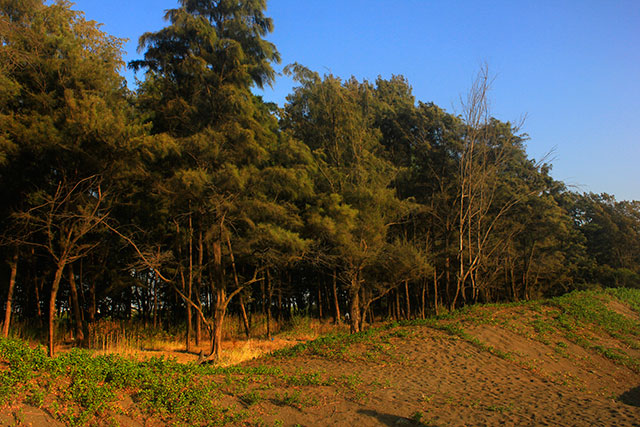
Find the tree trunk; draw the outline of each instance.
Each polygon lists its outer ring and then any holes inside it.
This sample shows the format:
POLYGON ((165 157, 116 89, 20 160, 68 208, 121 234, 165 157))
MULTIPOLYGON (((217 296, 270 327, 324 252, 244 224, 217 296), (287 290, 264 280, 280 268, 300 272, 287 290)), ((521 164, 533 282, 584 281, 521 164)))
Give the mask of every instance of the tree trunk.
POLYGON ((425 277, 422 281, 421 297, 420 318, 425 320, 426 316, 426 295, 428 288, 428 283, 426 278, 425 277))
POLYGON ((10 263, 10 275, 9 286, 6 305, 5 314, 2 333, 3 337, 8 337, 8 335, 11 317, 13 296, 15 285, 17 272, 18 258, 18 250, 16 249, 13 257, 10 263))
POLYGON ((436 316, 439 315, 439 303, 438 298, 439 300, 438 287, 438 279, 436 270, 434 267, 434 275, 433 279, 434 283, 434 308, 436 316))
POLYGON ((81 317, 84 324, 86 316, 86 312, 85 307, 86 309, 87 303, 83 283, 83 261, 82 257, 79 261, 80 267, 79 265, 79 270, 78 277, 80 285, 79 289, 80 291, 79 296, 82 308, 81 313, 81 317))
POLYGON ((213 310, 214 314, 212 331, 211 354, 208 356, 217 361, 220 357, 222 337, 222 327, 226 311, 226 297, 224 277, 222 262, 221 243, 219 240, 212 243, 213 269, 215 277, 211 284, 212 288, 213 300, 214 305, 213 310))
POLYGON ((335 311, 334 312, 335 320, 334 318, 335 324, 340 324, 341 322, 341 316, 340 312, 339 301, 337 291, 337 279, 336 275, 337 275, 335 268, 333 271, 333 278, 332 285, 334 304, 335 311))
MULTIPOLYGON (((193 277, 193 229, 192 218, 189 214, 189 238, 188 242, 189 246, 189 269, 188 273, 187 294, 188 299, 192 301, 193 277)), ((186 303, 187 314, 186 350, 187 352, 191 352, 191 344, 193 333, 193 328, 192 309, 191 304, 186 303)))
POLYGON ((50 357, 54 356, 55 334, 54 323, 56 304, 56 299, 60 284, 66 264, 66 260, 60 260, 57 265, 57 267, 52 285, 49 302, 48 319, 48 348, 50 357))
POLYGON ((89 303, 87 309, 87 322, 91 323, 95 322, 96 318, 97 307, 96 300, 96 289, 95 280, 89 280, 90 284, 89 285, 89 303))
POLYGON ((318 313, 318 318, 321 322, 323 318, 322 293, 321 292, 321 287, 320 283, 318 283, 317 288, 317 293, 318 313))
POLYGON ((260 282, 261 300, 261 312, 264 317, 266 314, 266 307, 265 303, 266 299, 265 288, 265 282, 264 280, 260 282))
POLYGON ((75 325, 75 333, 76 341, 80 343, 84 342, 84 331, 77 289, 74 270, 72 264, 69 264, 68 269, 70 289, 71 291, 73 313, 74 317, 75 325))
POLYGON ((43 317, 42 308, 40 303, 41 301, 40 296, 44 287, 44 282, 45 278, 44 276, 38 280, 34 280, 34 289, 36 300, 36 311, 38 323, 39 326, 43 326, 43 317))
POLYGON ((223 323, 226 311, 226 296, 223 289, 217 289, 214 299, 214 310, 212 334, 210 358, 216 361, 220 358, 222 339, 222 331, 223 323))
POLYGON ((367 300, 366 295, 363 289, 361 289, 360 302, 359 302, 361 307, 360 312, 360 316, 359 331, 363 331, 367 321, 368 310, 370 306, 369 307, 369 302, 367 300))
POLYGON ((277 321, 280 326, 281 327, 283 320, 283 307, 282 288, 283 288, 282 284, 282 282, 278 288, 278 306, 277 317, 277 321))
POLYGON ((270 273, 267 268, 266 275, 266 285, 267 297, 265 302, 266 304, 266 319, 267 337, 270 341, 272 339, 271 332, 271 308, 272 286, 272 282, 270 273))
MULTIPOLYGON (((448 255, 445 260, 445 289, 446 293, 447 303, 451 303, 451 300, 452 302, 450 287, 451 289, 451 271, 450 258, 448 255)), ((447 244, 447 249, 448 247, 448 242, 447 244)))
POLYGON ((243 323, 244 328, 246 337, 250 339, 250 327, 243 296, 240 296, 239 301, 243 323))
POLYGON ((411 316, 410 305, 409 284, 409 280, 405 280, 404 282, 406 302, 406 319, 410 321, 411 316))
MULTIPOLYGON (((198 305, 202 308, 202 303, 200 298, 202 286, 202 273, 203 263, 204 249, 202 231, 200 228, 198 236, 198 272, 196 280, 196 301, 198 305)), ((196 318, 196 334, 195 338, 196 342, 196 346, 200 346, 202 339, 202 320, 199 315, 196 318)))
POLYGON ((360 318, 360 286, 358 278, 358 274, 355 274, 352 280, 350 288, 350 333, 356 333, 361 331, 360 327, 361 323, 360 318))
POLYGON ((158 310, 159 306, 158 299, 158 282, 156 278, 154 278, 153 281, 153 326, 155 330, 158 326, 158 310))

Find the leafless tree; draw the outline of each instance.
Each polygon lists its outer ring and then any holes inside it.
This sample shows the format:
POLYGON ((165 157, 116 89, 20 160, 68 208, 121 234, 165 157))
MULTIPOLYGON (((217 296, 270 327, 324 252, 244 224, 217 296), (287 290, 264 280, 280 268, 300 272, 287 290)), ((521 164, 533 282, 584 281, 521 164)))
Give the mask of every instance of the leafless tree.
MULTIPOLYGON (((21 224, 23 231, 18 239, 19 243, 42 248, 50 255, 54 263, 55 270, 49 298, 48 323, 48 338, 49 356, 54 356, 55 335, 54 321, 56 309, 56 300, 65 268, 84 256, 99 244, 98 240, 87 239, 88 235, 102 225, 110 213, 105 208, 105 195, 101 189, 101 179, 97 176, 92 176, 73 182, 62 178, 52 194, 41 193, 37 194, 38 203, 30 209, 15 214, 17 223, 21 224)), ((76 316, 79 319, 79 307, 75 306, 76 316)))

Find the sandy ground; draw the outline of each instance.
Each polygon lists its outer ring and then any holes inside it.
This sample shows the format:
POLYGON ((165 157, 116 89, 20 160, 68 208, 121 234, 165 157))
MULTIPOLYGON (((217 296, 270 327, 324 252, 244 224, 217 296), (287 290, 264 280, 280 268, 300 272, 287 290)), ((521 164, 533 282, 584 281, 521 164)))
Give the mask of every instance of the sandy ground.
MULTIPOLYGON (((281 368, 285 374, 296 375, 307 373, 333 379, 321 385, 304 385, 252 383, 253 391, 259 392, 261 397, 256 403, 248 404, 230 391, 221 403, 247 411, 248 416, 238 425, 369 426, 640 426, 640 373, 602 356, 598 351, 578 346, 552 331, 546 335, 535 334, 525 316, 536 315, 526 311, 506 313, 513 318, 524 317, 518 329, 476 322, 462 323, 464 330, 477 339, 476 345, 455 335, 427 326, 401 327, 384 331, 367 341, 352 345, 344 355, 325 357, 305 353, 292 357, 266 357, 244 362, 245 367, 263 365, 281 368), (284 404, 281 396, 296 396, 296 402, 284 404)), ((45 412, 26 404, 0 410, 0 425, 61 425, 45 412), (16 410, 21 423, 16 424, 16 410)), ((131 398, 125 395, 120 403, 125 413, 115 418, 121 426, 149 426, 172 425, 172 421, 141 415, 131 398)), ((294 343, 284 341, 236 342, 235 346, 246 353, 248 347, 257 353, 294 343)), ((624 350, 639 361, 640 351, 601 332, 594 339, 624 350)), ((621 305, 612 308, 624 315, 638 320, 638 314, 621 305)), ((181 360, 192 361, 197 355, 184 353, 181 360)))
POLYGON ((584 358, 581 353, 568 357, 557 357, 553 354, 540 354, 540 344, 509 335, 500 336, 493 328, 483 327, 478 332, 497 342, 501 340, 505 347, 523 354, 514 360, 505 360, 442 332, 427 328, 413 328, 411 338, 395 338, 391 361, 361 362, 328 361, 321 358, 298 358, 277 363, 286 370, 322 371, 338 375, 358 375, 362 381, 354 395, 348 396, 331 389, 301 388, 303 392, 315 395, 320 404, 301 409, 276 407, 265 403, 253 409, 269 422, 284 420, 286 425, 325 426, 376 426, 413 425, 444 426, 640 426, 640 376, 593 353, 584 358), (524 366, 523 360, 537 360, 537 366, 524 366))

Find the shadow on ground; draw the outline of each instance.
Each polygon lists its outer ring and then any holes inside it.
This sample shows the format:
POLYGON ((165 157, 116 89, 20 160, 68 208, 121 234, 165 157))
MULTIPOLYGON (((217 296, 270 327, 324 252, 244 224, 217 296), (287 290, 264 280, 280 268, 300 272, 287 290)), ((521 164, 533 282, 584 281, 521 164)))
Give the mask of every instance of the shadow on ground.
POLYGON ((634 388, 627 391, 619 396, 619 400, 625 404, 633 406, 640 407, 640 386, 634 388))
POLYGON ((434 427, 438 427, 431 424, 426 424, 407 418, 396 415, 386 413, 382 413, 374 410, 368 409, 361 409, 357 411, 360 414, 369 416, 376 419, 382 424, 388 426, 398 427, 403 426, 415 426, 434 427))

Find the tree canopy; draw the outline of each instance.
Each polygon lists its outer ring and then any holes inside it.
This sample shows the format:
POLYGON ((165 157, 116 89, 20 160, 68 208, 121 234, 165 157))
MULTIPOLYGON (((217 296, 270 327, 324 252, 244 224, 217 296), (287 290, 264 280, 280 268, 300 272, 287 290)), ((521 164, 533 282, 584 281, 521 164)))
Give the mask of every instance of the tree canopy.
POLYGON ((578 194, 550 176, 551 165, 528 157, 526 137, 517 126, 492 116, 487 103, 490 76, 482 69, 459 115, 415 98, 409 82, 402 75, 368 81, 320 74, 296 63, 284 68, 297 84, 282 107, 265 102, 252 91, 274 83, 280 53, 266 38, 273 28, 264 0, 180 0, 179 7, 166 11, 166 27, 140 37, 141 58, 128 65, 145 73, 136 92, 128 91, 121 76, 121 40, 108 35, 66 1, 4 0, 0 2, 0 247, 2 296, 5 310, 3 333, 7 336, 12 315, 45 331, 53 355, 58 320, 67 319, 76 341, 85 345, 92 325, 104 318, 138 319, 158 327, 183 325, 187 350, 203 341, 202 327, 211 334, 211 358, 218 357, 226 315, 242 317, 247 335, 252 316, 264 315, 268 330, 300 313, 349 321, 352 333, 379 319, 421 317, 478 302, 512 301, 555 295, 599 283, 611 286, 640 287, 640 201, 619 201, 607 194, 578 194))

